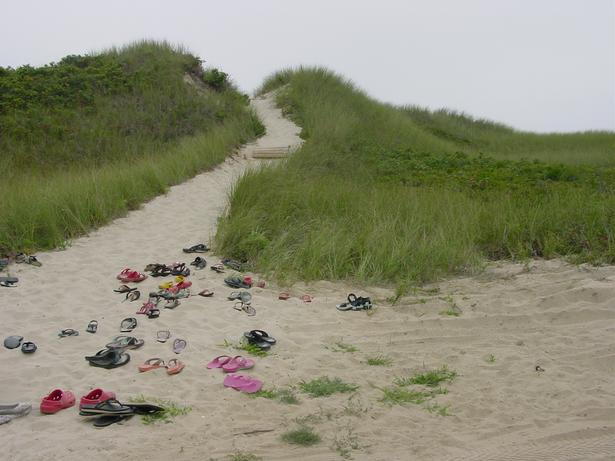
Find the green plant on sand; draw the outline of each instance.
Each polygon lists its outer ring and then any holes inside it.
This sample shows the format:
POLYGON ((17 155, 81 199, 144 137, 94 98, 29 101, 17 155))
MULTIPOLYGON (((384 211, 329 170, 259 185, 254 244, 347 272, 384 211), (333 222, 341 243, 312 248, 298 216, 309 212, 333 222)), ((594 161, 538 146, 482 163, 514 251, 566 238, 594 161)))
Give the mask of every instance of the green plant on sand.
POLYGON ((338 393, 347 393, 355 391, 360 386, 346 383, 339 378, 330 379, 329 377, 323 376, 307 382, 305 381, 300 382, 299 386, 302 391, 313 397, 320 397, 329 396, 338 393))

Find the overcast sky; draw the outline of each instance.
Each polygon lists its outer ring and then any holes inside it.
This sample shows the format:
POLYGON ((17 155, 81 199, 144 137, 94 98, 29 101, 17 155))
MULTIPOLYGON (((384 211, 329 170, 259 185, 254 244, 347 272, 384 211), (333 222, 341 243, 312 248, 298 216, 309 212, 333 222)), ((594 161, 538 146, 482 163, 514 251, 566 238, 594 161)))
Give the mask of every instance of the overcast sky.
POLYGON ((183 44, 209 64, 228 72, 243 91, 251 92, 266 75, 278 69, 301 64, 326 66, 350 79, 376 99, 397 104, 417 104, 434 108, 445 107, 500 121, 520 129, 538 131, 573 131, 595 129, 615 130, 615 0, 221 0, 107 0, 103 1, 65 0, 0 0, 0 66, 39 65, 60 59, 63 55, 85 53, 143 38, 162 39, 183 44))

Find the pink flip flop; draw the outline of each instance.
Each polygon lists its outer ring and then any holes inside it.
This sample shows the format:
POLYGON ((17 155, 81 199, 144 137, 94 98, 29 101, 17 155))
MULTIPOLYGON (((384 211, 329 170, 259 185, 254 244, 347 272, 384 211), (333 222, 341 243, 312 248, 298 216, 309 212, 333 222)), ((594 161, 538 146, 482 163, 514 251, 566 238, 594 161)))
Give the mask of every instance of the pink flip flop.
POLYGON ((216 368, 220 368, 231 360, 231 356, 222 355, 224 356, 219 356, 210 361, 206 366, 206 368, 211 369, 216 368))
POLYGON ((258 391, 262 388, 263 383, 259 380, 245 375, 237 375, 231 374, 226 376, 223 382, 224 386, 229 387, 247 393, 254 393, 258 391))
POLYGON ((248 359, 241 356, 236 356, 222 365, 223 371, 229 373, 234 373, 239 370, 248 369, 253 368, 255 364, 254 360, 248 359))

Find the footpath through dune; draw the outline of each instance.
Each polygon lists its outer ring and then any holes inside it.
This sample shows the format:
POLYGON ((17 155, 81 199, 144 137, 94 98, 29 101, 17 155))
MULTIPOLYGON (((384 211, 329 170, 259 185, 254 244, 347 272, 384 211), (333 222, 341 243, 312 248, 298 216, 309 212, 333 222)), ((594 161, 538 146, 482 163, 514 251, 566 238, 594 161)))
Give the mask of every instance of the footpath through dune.
MULTIPOLYGON (((252 101, 268 132, 254 144, 245 146, 218 167, 177 186, 128 215, 76 241, 65 250, 38 254, 42 268, 13 264, 10 271, 21 279, 19 288, 0 288, 0 334, 4 337, 17 334, 39 346, 34 355, 0 347, 0 404, 27 400, 33 404, 32 414, 0 426, 0 444, 8 460, 37 460, 224 460, 241 450, 269 460, 444 460, 608 460, 615 452, 615 267, 576 267, 560 261, 490 264, 481 276, 460 277, 433 284, 391 305, 391 289, 329 282, 283 287, 293 296, 286 301, 277 299, 280 288, 271 284, 251 290, 256 317, 233 309, 222 275, 205 268, 190 275, 195 293, 206 287, 215 291, 213 298, 191 297, 154 320, 135 314, 141 303, 122 302, 123 296, 112 292, 118 285, 115 275, 126 266, 141 270, 149 263, 193 260, 180 249, 210 239, 234 183, 249 168, 260 163, 250 158, 253 148, 297 146, 299 128, 284 118, 270 96, 252 101), (73 391, 78 398, 97 386, 116 392, 120 401, 141 395, 171 400, 192 410, 168 424, 143 425, 137 418, 97 430, 78 416, 76 407, 46 417, 37 411, 41 397, 57 387, 73 391), (204 368, 213 357, 240 353, 229 346, 250 329, 264 329, 279 340, 268 357, 255 358, 256 366, 245 373, 265 381, 265 389, 293 388, 300 403, 288 404, 275 399, 253 398, 222 386, 223 372, 204 368), (395 389, 394 380, 445 365, 459 375, 426 402, 392 406, 382 401, 384 388, 395 389), (120 321, 126 317, 137 317, 139 324, 132 334, 146 341, 142 348, 129 351, 131 362, 112 371, 88 366, 83 356, 94 354, 119 333, 120 321), (323 375, 359 386, 355 392, 313 399, 299 389, 299 384, 323 375), (170 376, 162 369, 139 374, 136 366, 153 357, 178 358, 187 365, 180 374, 170 376), (286 430, 310 426, 323 440, 312 447, 297 447, 280 440, 286 430), (351 292, 371 297, 377 307, 370 312, 340 312, 334 308, 351 292), (173 338, 185 338, 188 347, 178 356, 171 351, 173 338), (59 339, 57 333, 64 328, 78 329, 81 335, 59 339), (169 330, 172 338, 164 344, 155 341, 158 330, 169 330), (85 333, 86 324, 94 318, 100 323, 96 334, 85 333), (315 297, 309 304, 299 298, 306 292, 315 297)), ((145 298, 163 279, 150 277, 138 285, 145 298)), ((204 254, 209 266, 223 255, 204 254)))

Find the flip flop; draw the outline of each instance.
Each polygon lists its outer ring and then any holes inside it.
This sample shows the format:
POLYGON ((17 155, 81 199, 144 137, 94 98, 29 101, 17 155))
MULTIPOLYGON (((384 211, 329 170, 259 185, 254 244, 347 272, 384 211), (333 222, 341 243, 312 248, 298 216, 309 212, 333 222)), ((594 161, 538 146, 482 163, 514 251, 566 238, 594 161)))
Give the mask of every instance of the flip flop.
POLYGON ((184 363, 176 359, 170 359, 167 365, 167 374, 171 375, 180 373, 186 365, 184 363))
POLYGON ((225 269, 223 265, 221 264, 215 264, 211 266, 210 265, 210 269, 218 273, 224 273, 225 271, 225 269))
POLYGON ((33 353, 37 350, 37 346, 32 342, 24 342, 21 346, 21 351, 24 353, 33 353))
POLYGON ((123 293, 128 293, 137 290, 137 288, 131 288, 126 285, 121 285, 117 288, 119 289, 112 290, 115 292, 125 294, 123 293))
POLYGON ((22 336, 14 335, 6 338, 5 338, 4 342, 4 346, 8 349, 14 349, 20 347, 21 343, 24 338, 22 336))
POLYGON ((248 338, 246 339, 254 338, 261 341, 265 341, 269 343, 270 344, 276 344, 277 340, 273 337, 270 336, 266 331, 260 330, 252 330, 244 334, 244 337, 248 338))
POLYGON ((190 263, 190 265, 195 266, 196 269, 201 270, 205 268, 207 264, 206 260, 204 258, 200 257, 196 257, 195 260, 190 263))
POLYGON ((250 293, 246 291, 234 291, 236 292, 232 292, 228 295, 227 299, 232 300, 240 300, 245 304, 247 304, 251 302, 252 297, 250 293))
POLYGON ((24 253, 18 253, 15 257, 15 262, 17 263, 21 263, 30 264, 39 267, 43 265, 37 260, 36 256, 31 256, 27 255, 24 253))
POLYGON ((123 282, 131 282, 136 283, 140 282, 146 278, 147 278, 147 275, 138 272, 130 269, 126 268, 117 275, 117 279, 123 282))
POLYGON ((209 249, 205 244, 200 243, 192 246, 188 248, 184 248, 182 251, 185 253, 203 253, 210 250, 209 249))
POLYGON ((150 371, 158 368, 165 367, 165 363, 162 359, 158 358, 151 358, 147 360, 146 360, 143 364, 138 366, 139 371, 142 372, 150 371))
POLYGON ((170 299, 166 301, 163 307, 166 309, 173 309, 180 305, 180 302, 176 299, 170 299))
POLYGON ((126 415, 107 415, 96 417, 93 424, 94 427, 99 428, 107 427, 111 425, 116 423, 120 423, 125 420, 129 419, 134 415, 128 414, 126 415))
POLYGON ((107 369, 117 368, 126 364, 130 361, 130 354, 124 353, 122 349, 103 349, 93 356, 86 356, 85 358, 89 363, 90 365, 107 369))
POLYGON ((220 368, 231 360, 230 356, 223 355, 215 358, 210 361, 206 366, 206 368, 211 369, 216 368, 220 368))
POLYGON ((150 309, 147 313, 147 317, 151 319, 156 318, 158 318, 160 315, 160 310, 157 308, 152 308, 154 309, 150 309))
POLYGON ((235 276, 231 276, 224 279, 225 284, 232 288, 242 288, 246 289, 251 288, 251 283, 246 283, 244 277, 235 276))
POLYGON ((79 414, 82 416, 113 415, 125 415, 134 414, 133 409, 129 406, 125 405, 114 399, 109 399, 94 405, 85 404, 80 406, 79 414))
POLYGON ((125 405, 132 408, 135 414, 140 415, 149 415, 160 412, 166 411, 166 409, 162 407, 155 405, 147 403, 143 403, 137 404, 133 403, 129 403, 125 405))
POLYGON ((122 320, 120 328, 120 332, 130 332, 134 330, 137 326, 137 322, 136 318, 124 318, 126 319, 122 320))
POLYGON ((301 296, 301 300, 305 303, 311 303, 313 299, 313 296, 306 294, 305 294, 301 296))
POLYGON ((210 297, 214 295, 214 292, 208 289, 205 289, 198 293, 198 295, 205 297, 210 297))
POLYGON ((165 343, 171 336, 171 334, 169 330, 161 330, 157 332, 157 341, 161 343, 165 343))
POLYGON ((97 332, 98 325, 98 321, 96 320, 91 320, 87 326, 86 331, 87 332, 94 334, 97 332))
POLYGON ((241 301, 237 301, 233 307, 236 310, 245 312, 249 316, 254 316, 256 315, 256 311, 254 307, 252 307, 250 303, 245 303, 241 301))
POLYGON ((0 405, 0 415, 9 415, 17 417, 26 415, 30 413, 32 407, 31 404, 23 402, 13 404, 5 405, 0 405))
POLYGON ((242 264, 240 262, 230 259, 224 259, 220 262, 225 266, 228 267, 236 271, 241 272, 242 268, 242 264))
POLYGON ((291 297, 289 293, 285 292, 283 292, 279 294, 278 299, 283 300, 287 300, 291 297))
POLYGON ((134 291, 133 291, 126 293, 125 302, 127 299, 130 303, 131 302, 138 300, 140 297, 140 291, 136 290, 134 291))
POLYGON ((57 335, 60 337, 78 336, 79 334, 80 333, 76 330, 72 329, 64 329, 57 335))
POLYGON ((19 280, 17 277, 0 277, 0 286, 7 287, 15 287, 19 280))
POLYGON ((174 286, 172 281, 168 281, 160 284, 158 286, 159 289, 168 289, 174 286))
POLYGON ((230 374, 225 377, 223 382, 224 386, 233 388, 240 391, 247 393, 252 393, 256 392, 261 389, 263 384, 261 381, 246 375, 240 375, 230 374))
POLYGON ((115 337, 112 341, 105 346, 109 349, 138 349, 144 345, 144 340, 140 339, 130 336, 121 335, 115 337))
POLYGON ((150 297, 150 300, 149 300, 142 305, 140 309, 135 313, 137 314, 143 314, 147 315, 152 310, 156 308, 156 304, 150 297))
POLYGON ((224 372, 230 373, 234 373, 240 370, 248 369, 253 368, 255 364, 254 360, 245 358, 241 356, 235 356, 221 367, 224 372))
POLYGON ((186 347, 187 346, 187 342, 183 339, 178 338, 174 340, 173 347, 173 352, 177 354, 181 353, 186 347))

